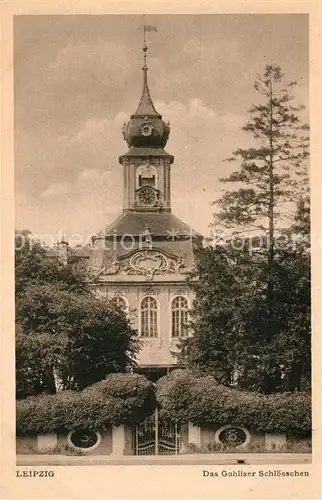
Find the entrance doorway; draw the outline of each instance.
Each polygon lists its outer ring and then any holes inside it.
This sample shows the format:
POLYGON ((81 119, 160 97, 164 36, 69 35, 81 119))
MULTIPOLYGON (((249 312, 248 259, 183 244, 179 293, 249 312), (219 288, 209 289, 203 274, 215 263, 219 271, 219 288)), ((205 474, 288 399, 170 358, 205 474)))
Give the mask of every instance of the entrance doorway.
POLYGON ((181 444, 180 433, 180 426, 176 422, 159 418, 158 410, 156 410, 154 414, 146 419, 133 429, 132 440, 132 444, 134 455, 175 455, 179 454, 181 444))

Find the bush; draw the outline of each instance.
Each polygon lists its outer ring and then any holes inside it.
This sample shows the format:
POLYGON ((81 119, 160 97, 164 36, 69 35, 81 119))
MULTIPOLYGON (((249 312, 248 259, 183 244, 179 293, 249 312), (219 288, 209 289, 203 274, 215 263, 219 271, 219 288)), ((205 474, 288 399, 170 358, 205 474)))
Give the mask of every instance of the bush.
POLYGON ((201 376, 189 370, 176 370, 157 382, 156 395, 154 384, 141 375, 120 373, 108 375, 106 379, 94 384, 79 392, 69 391, 62 391, 54 395, 46 395, 32 396, 17 402, 17 435, 44 433, 84 428, 92 430, 103 430, 112 425, 128 424, 135 425, 154 412, 157 400, 160 407, 160 416, 182 423, 191 422, 196 425, 221 424, 241 425, 262 432, 284 432, 291 435, 309 435, 311 428, 311 394, 305 392, 283 393, 265 395, 255 392, 240 391, 218 384, 213 376, 201 376))
POLYGON ((152 412, 155 406, 154 385, 141 375, 123 374, 110 374, 105 380, 92 385, 80 392, 68 391, 62 391, 54 395, 45 395, 33 396, 17 402, 17 413, 16 422, 18 435, 45 433, 54 431, 86 428, 93 430, 103 430, 111 425, 130 424, 135 424, 152 412))
POLYGON ((33 447, 19 444, 17 447, 17 454, 24 455, 24 454, 35 455, 53 455, 76 456, 84 456, 86 455, 82 450, 76 449, 67 445, 51 447, 43 449, 37 450, 39 449, 33 447))
POLYGON ((255 392, 241 391, 217 384, 213 376, 200 376, 188 370, 175 370, 168 376, 161 379, 157 384, 157 399, 161 406, 163 415, 183 423, 189 421, 196 425, 219 424, 242 425, 259 431, 268 432, 307 433, 311 430, 311 394, 304 392, 282 393, 266 395, 255 392))
MULTIPOLYGON (((248 445, 241 448, 237 448, 231 447, 226 446, 215 443, 205 443, 203 446, 199 447, 193 443, 189 443, 187 449, 183 453, 187 454, 196 453, 200 453, 204 454, 209 453, 231 453, 233 454, 240 453, 244 454, 249 453, 267 453, 268 451, 265 445, 249 443, 248 445)), ((312 448, 310 440, 303 440, 303 442, 293 443, 288 443, 288 442, 284 445, 273 447, 269 450, 269 453, 312 453, 312 448)))

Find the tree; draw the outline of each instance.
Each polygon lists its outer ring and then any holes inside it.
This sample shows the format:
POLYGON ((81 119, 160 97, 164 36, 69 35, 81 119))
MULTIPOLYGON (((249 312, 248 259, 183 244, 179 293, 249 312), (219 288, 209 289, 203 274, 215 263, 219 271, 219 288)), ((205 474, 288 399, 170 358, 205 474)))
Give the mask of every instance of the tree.
POLYGON ((181 361, 215 373, 216 378, 224 383, 235 382, 239 387, 266 392, 298 389, 309 384, 310 372, 310 266, 308 243, 309 229, 309 196, 307 164, 308 154, 307 124, 301 124, 300 115, 303 106, 293 106, 290 91, 296 82, 284 85, 280 67, 269 64, 255 82, 255 88, 264 101, 251 107, 249 120, 242 129, 252 135, 252 146, 236 150, 230 161, 240 161, 240 168, 221 180, 234 186, 215 202, 214 227, 217 233, 227 228, 232 233, 223 246, 203 249, 199 255, 198 275, 200 280, 196 287, 196 298, 193 310, 192 328, 194 336, 182 342, 181 361))
POLYGON ((250 119, 242 129, 251 133, 255 144, 250 147, 237 149, 228 161, 240 160, 240 168, 221 180, 226 183, 238 183, 237 189, 227 191, 214 205, 220 209, 215 214, 214 226, 232 228, 237 232, 255 229, 257 234, 264 232, 268 241, 268 260, 272 262, 274 255, 274 242, 276 234, 284 224, 285 219, 289 219, 289 204, 294 205, 304 195, 308 195, 308 182, 307 159, 309 155, 309 139, 307 133, 308 128, 307 124, 301 122, 299 114, 305 107, 301 105, 295 106, 291 104, 293 97, 290 93, 289 89, 295 86, 296 82, 283 85, 283 75, 280 67, 275 65, 267 65, 263 75, 258 75, 254 85, 255 89, 263 97, 263 103, 253 105, 249 111, 250 119))
POLYGON ((65 266, 61 260, 47 257, 47 250, 38 240, 34 239, 30 231, 24 230, 15 232, 15 291, 16 299, 19 304, 19 299, 24 296, 25 290, 30 284, 57 283, 71 291, 74 290, 82 292, 89 291, 89 278, 85 273, 75 269, 70 265, 65 266))
POLYGON ((64 265, 58 260, 46 257, 46 251, 38 244, 30 244, 30 240, 27 246, 16 252, 16 310, 17 332, 16 366, 17 370, 17 397, 23 397, 44 392, 56 393, 58 383, 62 389, 82 390, 86 386, 103 379, 109 373, 126 371, 129 367, 135 365, 134 359, 139 347, 137 332, 133 330, 125 313, 118 308, 114 301, 97 298, 92 294, 88 279, 68 264, 64 265))
POLYGON ((217 246, 216 248, 210 247, 203 248, 198 251, 197 258, 198 266, 196 272, 198 283, 192 282, 195 293, 195 299, 193 304, 191 326, 193 336, 186 338, 181 342, 179 358, 180 362, 191 367, 197 367, 201 372, 214 374, 218 381, 225 384, 231 384, 238 369, 243 366, 249 344, 247 325, 253 309, 257 288, 257 279, 250 266, 250 255, 245 251, 235 251, 230 247, 217 246))
POLYGON ((192 310, 191 328, 193 335, 182 341, 179 359, 181 363, 189 367, 195 367, 203 373, 213 374, 218 381, 226 385, 233 385, 239 388, 267 393, 286 391, 307 390, 310 386, 311 357, 310 328, 311 315, 310 300, 310 265, 309 254, 288 247, 280 251, 275 260, 274 272, 272 279, 274 286, 274 299, 271 304, 274 318, 274 329, 270 337, 267 336, 267 305, 266 268, 261 254, 251 252, 245 247, 241 249, 234 249, 231 245, 203 248, 198 253, 198 283, 191 282, 195 291, 195 298, 192 310))

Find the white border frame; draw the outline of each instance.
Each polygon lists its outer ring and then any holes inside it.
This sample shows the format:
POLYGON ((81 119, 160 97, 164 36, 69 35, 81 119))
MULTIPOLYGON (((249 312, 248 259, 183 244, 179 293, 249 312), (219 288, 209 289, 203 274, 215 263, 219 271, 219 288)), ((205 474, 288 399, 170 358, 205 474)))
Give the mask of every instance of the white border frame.
POLYGON ((95 449, 101 444, 102 438, 100 432, 96 431, 94 431, 97 437, 97 442, 92 446, 88 448, 84 448, 80 447, 77 446, 72 443, 71 438, 72 434, 77 430, 75 429, 74 429, 70 431, 69 432, 67 436, 67 441, 68 445, 74 449, 79 450, 80 450, 85 453, 89 452, 95 449))

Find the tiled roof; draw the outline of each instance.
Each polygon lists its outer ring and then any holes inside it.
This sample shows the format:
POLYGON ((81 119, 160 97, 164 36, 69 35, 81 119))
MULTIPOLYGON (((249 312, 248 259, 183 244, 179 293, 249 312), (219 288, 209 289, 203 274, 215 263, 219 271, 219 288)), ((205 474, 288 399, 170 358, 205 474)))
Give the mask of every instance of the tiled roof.
POLYGON ((125 212, 106 228, 105 235, 123 235, 127 234, 135 236, 137 235, 141 235, 144 230, 148 228, 152 236, 171 238, 172 236, 173 241, 179 238, 190 238, 194 239, 203 237, 193 229, 170 212, 125 212))

